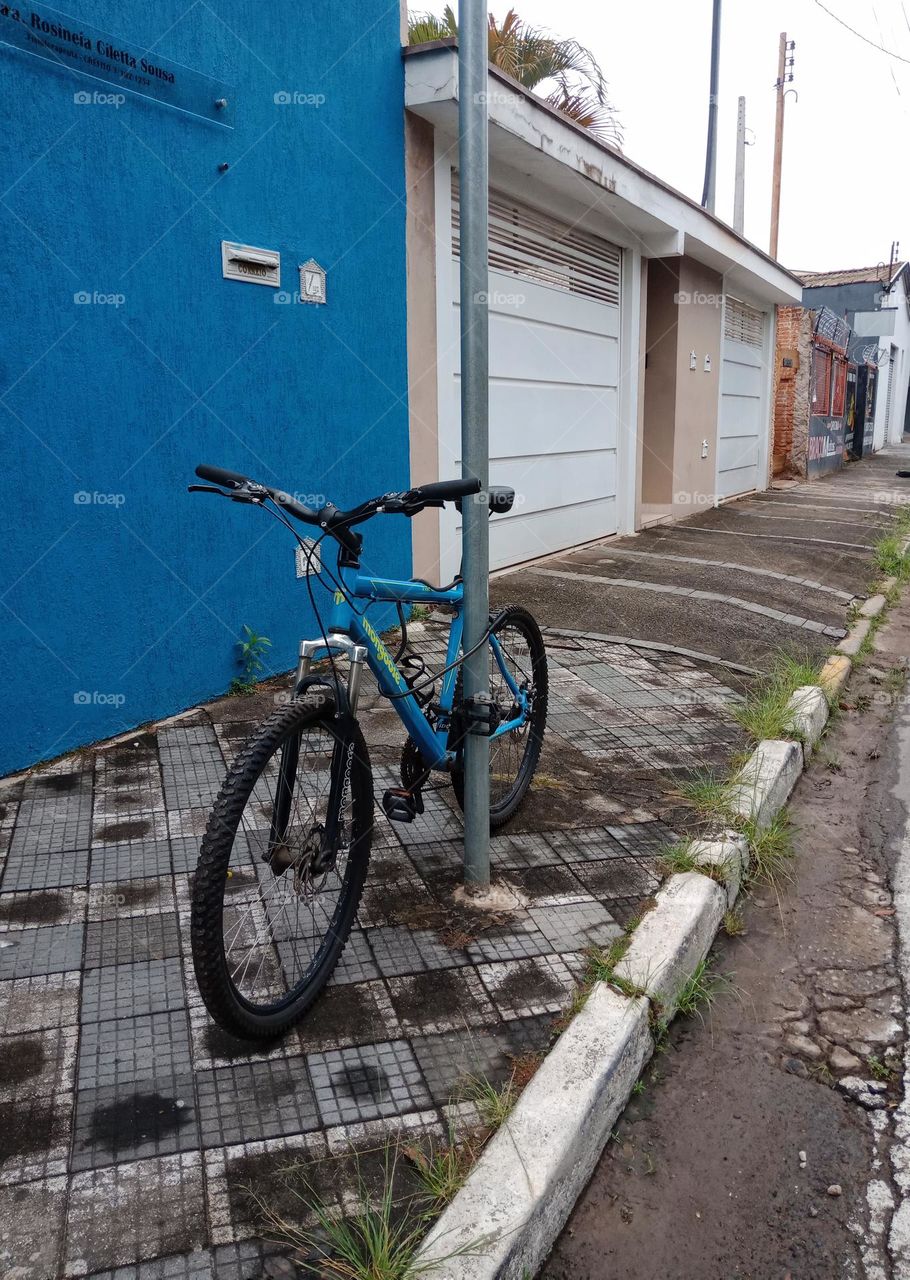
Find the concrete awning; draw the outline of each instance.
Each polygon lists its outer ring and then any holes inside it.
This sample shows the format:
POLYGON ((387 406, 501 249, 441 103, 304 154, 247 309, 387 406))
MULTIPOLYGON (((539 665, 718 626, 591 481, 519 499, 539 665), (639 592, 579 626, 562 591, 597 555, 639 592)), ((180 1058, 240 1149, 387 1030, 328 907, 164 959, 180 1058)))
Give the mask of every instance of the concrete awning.
MULTIPOLYGON (((491 186, 497 186, 497 172, 505 168, 524 178, 536 197, 562 205, 579 226, 650 258, 687 255, 725 276, 725 290, 754 303, 791 305, 802 301, 802 285, 795 276, 684 195, 636 165, 492 66, 488 78, 489 139, 491 186)), ((405 103, 408 110, 432 123, 439 134, 456 142, 458 109, 458 68, 455 41, 441 41, 405 49, 405 103)))

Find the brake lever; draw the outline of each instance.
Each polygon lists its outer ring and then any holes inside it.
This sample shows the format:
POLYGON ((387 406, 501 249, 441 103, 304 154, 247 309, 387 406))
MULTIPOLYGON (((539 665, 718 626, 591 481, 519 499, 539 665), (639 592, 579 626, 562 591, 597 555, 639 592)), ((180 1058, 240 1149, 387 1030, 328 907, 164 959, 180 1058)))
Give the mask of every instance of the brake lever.
POLYGON ((226 497, 232 501, 248 504, 260 505, 263 499, 258 496, 245 493, 241 490, 229 492, 215 486, 203 485, 191 485, 187 487, 187 492, 207 492, 226 497))

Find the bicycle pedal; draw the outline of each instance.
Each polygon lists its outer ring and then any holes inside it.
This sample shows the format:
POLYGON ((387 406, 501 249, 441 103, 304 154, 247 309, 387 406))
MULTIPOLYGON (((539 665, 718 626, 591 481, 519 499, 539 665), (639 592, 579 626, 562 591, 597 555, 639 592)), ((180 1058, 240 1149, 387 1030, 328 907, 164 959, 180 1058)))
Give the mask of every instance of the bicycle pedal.
POLYGON ((411 823, 417 815, 424 813, 424 806, 421 791, 409 792, 403 789, 387 789, 383 795, 382 804, 383 810, 390 821, 411 823))

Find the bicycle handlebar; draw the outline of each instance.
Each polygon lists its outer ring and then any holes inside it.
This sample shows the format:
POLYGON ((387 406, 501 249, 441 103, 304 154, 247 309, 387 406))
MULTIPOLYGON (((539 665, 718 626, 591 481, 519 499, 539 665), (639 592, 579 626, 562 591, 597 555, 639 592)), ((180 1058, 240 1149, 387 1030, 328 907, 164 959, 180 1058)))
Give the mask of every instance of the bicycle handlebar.
POLYGON ((481 491, 481 483, 476 477, 429 483, 400 493, 389 493, 369 500, 350 510, 344 511, 327 502, 318 512, 297 502, 286 492, 254 481, 243 475, 223 468, 200 464, 195 468, 195 475, 220 487, 212 492, 228 491, 225 495, 236 501, 251 502, 261 501, 267 497, 301 522, 317 525, 353 554, 359 554, 361 537, 351 532, 352 527, 383 511, 413 516, 428 506, 443 506, 446 501, 454 502, 481 491))

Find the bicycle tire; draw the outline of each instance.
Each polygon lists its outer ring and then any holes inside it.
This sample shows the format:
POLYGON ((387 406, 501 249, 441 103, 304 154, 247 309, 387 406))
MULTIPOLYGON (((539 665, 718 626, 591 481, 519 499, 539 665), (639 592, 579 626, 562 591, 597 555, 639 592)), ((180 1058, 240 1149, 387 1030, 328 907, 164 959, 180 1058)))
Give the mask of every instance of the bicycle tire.
MULTIPOLYGON (((276 989, 272 1004, 252 1001, 235 983, 225 948, 225 915, 236 918, 239 908, 225 897, 239 865, 249 884, 249 917, 255 927, 255 947, 262 949, 267 979, 277 966, 282 978, 288 967, 288 939, 280 940, 275 926, 260 939, 257 893, 263 902, 271 884, 293 873, 290 892, 286 878, 280 892, 300 900, 297 863, 277 874, 255 852, 270 845, 269 834, 240 827, 252 797, 257 807, 252 818, 262 826, 270 814, 256 790, 283 749, 297 737, 291 798, 298 804, 294 791, 308 803, 299 773, 299 751, 305 735, 321 734, 335 761, 335 745, 341 742, 334 718, 334 698, 321 689, 273 713, 243 747, 230 768, 216 800, 201 845, 192 892, 191 934, 192 954, 197 983, 208 1012, 221 1028, 246 1040, 279 1037, 306 1014, 327 983, 347 941, 357 911, 367 871, 372 834, 373 804, 372 777, 367 749, 358 724, 343 745, 341 758, 351 761, 347 793, 350 808, 349 831, 343 874, 332 868, 339 880, 338 900, 309 968, 283 995, 276 989)), ((312 841, 315 823, 304 838, 312 841)), ((314 926, 317 913, 310 907, 314 926)))
MULTIPOLYGON (((532 614, 522 606, 510 605, 498 611, 492 633, 499 636, 511 629, 522 635, 527 642, 533 693, 530 717, 524 727, 500 738, 491 740, 491 777, 494 782, 496 775, 495 752, 497 743, 524 733, 525 745, 512 785, 504 795, 495 797, 495 786, 491 785, 490 826, 494 832, 510 820, 522 802, 529 788, 538 764, 546 725, 548 693, 547 662, 543 638, 538 625, 532 614)), ((464 770, 456 764, 452 770, 453 789, 459 806, 464 810, 464 770)), ((462 697, 462 677, 460 671, 456 685, 454 703, 456 709, 462 697)), ((499 670, 491 649, 491 665, 494 675, 499 670)))

